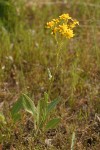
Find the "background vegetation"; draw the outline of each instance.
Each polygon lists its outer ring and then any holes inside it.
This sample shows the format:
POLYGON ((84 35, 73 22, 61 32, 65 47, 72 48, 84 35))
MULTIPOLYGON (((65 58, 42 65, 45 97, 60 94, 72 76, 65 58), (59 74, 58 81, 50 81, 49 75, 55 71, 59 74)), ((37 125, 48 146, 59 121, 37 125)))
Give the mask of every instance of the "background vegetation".
POLYGON ((0 0, 0 111, 4 114, 7 124, 0 123, 0 149, 21 150, 25 150, 29 149, 36 150, 64 150, 68 149, 83 150, 99 150, 100 144, 100 0, 88 0, 85 2, 82 0, 77 1, 75 0, 61 1, 55 4, 51 3, 47 0, 42 3, 42 1, 8 0, 0 0), (51 92, 49 96, 50 101, 58 97, 61 99, 56 109, 52 112, 50 117, 60 117, 61 121, 57 128, 41 134, 35 138, 34 134, 34 121, 29 114, 22 111, 22 119, 15 124, 12 122, 10 111, 13 104, 19 97, 22 92, 29 95, 34 100, 35 104, 44 96, 44 92, 48 92, 50 84, 48 73, 48 68, 53 75, 56 61, 55 63, 56 48, 55 41, 45 28, 46 22, 61 15, 63 13, 69 13, 73 17, 80 21, 80 26, 76 30, 76 36, 71 40, 65 40, 62 51, 60 65, 55 76, 55 79, 51 88, 51 92), (61 2, 68 2, 66 3, 59 3, 61 2))

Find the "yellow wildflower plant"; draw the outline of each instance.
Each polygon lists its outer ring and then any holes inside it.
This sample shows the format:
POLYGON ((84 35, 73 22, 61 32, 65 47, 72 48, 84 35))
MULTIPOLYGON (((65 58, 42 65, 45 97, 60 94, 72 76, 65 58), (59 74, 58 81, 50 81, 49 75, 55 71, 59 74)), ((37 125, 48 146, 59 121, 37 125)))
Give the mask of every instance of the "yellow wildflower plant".
POLYGON ((59 34, 64 37, 69 39, 74 37, 75 33, 74 35, 73 29, 77 26, 75 25, 79 25, 79 22, 77 20, 71 19, 73 18, 68 15, 70 14, 64 14, 60 15, 57 19, 53 19, 49 22, 47 22, 46 27, 47 28, 51 29, 51 34, 55 35, 58 34, 59 34))
MULTIPOLYGON (((60 17, 54 19, 54 18, 49 22, 46 23, 46 28, 47 28, 52 32, 50 33, 54 36, 55 40, 56 48, 55 46, 54 57, 55 61, 54 70, 52 74, 52 78, 50 80, 49 92, 48 91, 49 95, 50 95, 53 84, 54 80, 55 82, 56 74, 60 73, 58 72, 61 67, 62 66, 64 62, 62 60, 63 57, 62 52, 64 44, 64 38, 69 39, 73 38, 75 34, 74 33, 74 29, 78 24, 79 26, 79 22, 71 17, 70 18, 69 14, 65 13, 67 14, 63 14, 59 16, 60 17)), ((49 72, 50 74, 50 71, 49 72)))

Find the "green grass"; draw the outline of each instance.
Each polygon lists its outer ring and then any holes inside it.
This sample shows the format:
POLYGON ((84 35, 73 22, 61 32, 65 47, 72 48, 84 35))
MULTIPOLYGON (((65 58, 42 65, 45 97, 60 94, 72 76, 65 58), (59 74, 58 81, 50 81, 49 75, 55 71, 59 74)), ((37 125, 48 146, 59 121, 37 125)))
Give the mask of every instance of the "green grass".
MULTIPOLYGON (((93 4, 96 6, 92 6, 79 4, 74 0, 70 4, 70 0, 67 5, 36 5, 30 6, 22 4, 24 1, 17 0, 16 5, 13 0, 13 9, 16 14, 13 19, 13 13, 9 11, 8 20, 5 21, 6 17, 5 14, 2 14, 4 19, 0 21, 0 111, 4 114, 7 124, 0 123, 0 145, 5 150, 9 149, 13 147, 17 150, 45 150, 43 149, 52 150, 70 150, 73 139, 73 135, 75 132, 75 137, 73 145, 75 150, 99 150, 100 142, 100 79, 100 44, 99 40, 100 32, 100 12, 99 8, 100 4, 99 0, 91 0, 91 2, 87 0, 87 4, 93 4), (30 115, 22 111, 22 118, 18 123, 14 123, 11 117, 10 111, 13 104, 19 97, 21 93, 27 94, 34 100, 36 105, 41 98, 43 98, 44 92, 49 92, 50 82, 48 75, 48 67, 52 75, 55 73, 56 58, 56 51, 57 47, 53 38, 45 28, 46 21, 47 22, 63 13, 69 13, 73 17, 80 21, 80 26, 76 30, 76 36, 71 40, 65 40, 62 51, 60 64, 55 75, 55 79, 51 87, 51 91, 49 97, 50 101, 56 98, 60 97, 61 101, 55 110, 51 114, 51 119, 54 117, 60 117, 61 121, 57 128, 41 134, 35 137, 34 122, 30 115), (44 141, 47 139, 51 139, 52 147, 44 141)), ((79 0, 80 4, 85 2, 83 0, 79 0)))

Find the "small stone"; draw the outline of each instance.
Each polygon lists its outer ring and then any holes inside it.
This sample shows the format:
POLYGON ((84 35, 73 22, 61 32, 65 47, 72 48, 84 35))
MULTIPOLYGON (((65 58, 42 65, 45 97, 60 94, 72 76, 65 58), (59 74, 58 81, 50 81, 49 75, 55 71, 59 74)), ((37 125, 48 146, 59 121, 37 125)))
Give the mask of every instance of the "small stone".
POLYGON ((48 146, 52 146, 52 139, 45 139, 45 144, 48 146))

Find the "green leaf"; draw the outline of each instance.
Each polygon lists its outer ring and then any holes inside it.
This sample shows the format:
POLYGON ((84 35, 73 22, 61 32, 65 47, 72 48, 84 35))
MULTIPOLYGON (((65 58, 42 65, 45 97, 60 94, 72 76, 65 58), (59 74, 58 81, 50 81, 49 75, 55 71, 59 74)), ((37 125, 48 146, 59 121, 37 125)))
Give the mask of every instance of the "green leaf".
POLYGON ((42 99, 38 101, 37 112, 37 120, 39 128, 42 128, 44 123, 46 119, 46 110, 45 106, 46 108, 45 101, 46 100, 42 99))
POLYGON ((18 113, 23 107, 23 96, 21 96, 15 103, 12 108, 11 111, 12 117, 16 115, 16 113, 18 113))
POLYGON ((12 118, 14 122, 16 122, 20 120, 21 119, 21 115, 18 113, 17 113, 13 115, 12 118))
POLYGON ((44 104, 44 102, 45 104, 44 99, 42 99, 38 101, 37 112, 37 125, 39 129, 43 128, 44 125, 46 120, 46 111, 45 113, 46 110, 44 104))
POLYGON ((58 124, 60 122, 60 118, 55 118, 51 120, 47 123, 46 128, 46 130, 55 128, 58 124))
POLYGON ((47 116, 47 111, 48 101, 49 97, 47 93, 45 91, 44 95, 44 98, 38 101, 37 110, 37 125, 40 127, 38 128, 42 128, 45 123, 47 116))
POLYGON ((36 108, 34 103, 27 95, 23 94, 23 99, 24 97, 23 102, 23 106, 25 110, 33 115, 34 115, 35 118, 36 116, 35 117, 36 113, 37 113, 36 108))
POLYGON ((59 103, 60 99, 57 99, 53 101, 48 105, 47 110, 48 113, 53 110, 55 106, 59 103))

